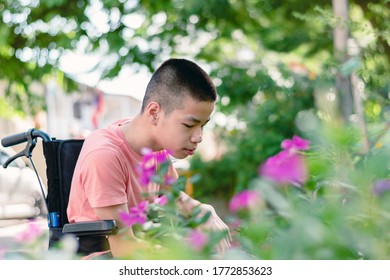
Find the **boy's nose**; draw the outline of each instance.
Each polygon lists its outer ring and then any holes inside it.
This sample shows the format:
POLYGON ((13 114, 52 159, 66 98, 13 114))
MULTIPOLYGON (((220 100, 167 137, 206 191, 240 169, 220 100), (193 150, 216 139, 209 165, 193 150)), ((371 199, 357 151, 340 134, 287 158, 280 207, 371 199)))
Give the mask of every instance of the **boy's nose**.
POLYGON ((202 138, 203 140, 201 133, 200 135, 196 135, 192 136, 192 137, 191 141, 195 143, 199 143, 202 142, 202 138))

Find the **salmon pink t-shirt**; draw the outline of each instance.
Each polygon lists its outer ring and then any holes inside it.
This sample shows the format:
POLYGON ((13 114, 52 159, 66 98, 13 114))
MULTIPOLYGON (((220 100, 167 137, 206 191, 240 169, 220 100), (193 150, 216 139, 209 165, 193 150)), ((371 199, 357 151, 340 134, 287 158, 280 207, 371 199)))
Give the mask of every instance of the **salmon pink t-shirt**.
MULTIPOLYGON (((128 143, 119 127, 129 121, 129 119, 125 119, 116 122, 104 129, 97 130, 91 133, 85 141, 78 159, 74 172, 67 211, 69 222, 93 221, 99 219, 92 208, 109 206, 127 203, 129 208, 134 207, 144 200, 148 200, 151 202, 158 196, 159 186, 155 183, 151 183, 147 186, 141 185, 139 178, 139 168, 142 162, 142 156, 134 152, 128 143)), ((177 174, 172 165, 169 176, 177 177, 177 174)), ((160 151, 156 153, 166 153, 166 151, 160 151)))

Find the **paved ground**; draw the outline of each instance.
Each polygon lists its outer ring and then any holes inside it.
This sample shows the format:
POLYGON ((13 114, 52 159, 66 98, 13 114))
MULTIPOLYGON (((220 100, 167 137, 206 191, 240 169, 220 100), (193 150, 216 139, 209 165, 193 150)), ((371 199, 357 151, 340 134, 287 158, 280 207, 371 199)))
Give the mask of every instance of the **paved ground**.
MULTIPOLYGON (((5 250, 10 252, 17 251, 21 249, 21 244, 15 240, 15 236, 19 233, 24 232, 27 228, 28 220, 0 220, 0 251, 5 250)), ((48 231, 47 222, 45 218, 41 217, 36 220, 43 231, 48 231)))

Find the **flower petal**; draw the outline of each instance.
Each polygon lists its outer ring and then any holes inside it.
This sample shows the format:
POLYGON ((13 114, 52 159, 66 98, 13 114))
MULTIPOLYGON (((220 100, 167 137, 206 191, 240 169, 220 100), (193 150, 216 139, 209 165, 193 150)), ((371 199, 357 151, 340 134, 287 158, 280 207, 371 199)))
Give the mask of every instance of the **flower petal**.
POLYGON ((281 146, 284 150, 295 150, 293 151, 300 150, 308 150, 310 145, 310 141, 307 140, 299 137, 299 136, 294 135, 292 139, 286 139, 282 141, 281 146))
POLYGON ((308 178, 308 173, 305 162, 301 155, 284 150, 280 152, 276 155, 267 159, 265 163, 260 167, 259 171, 260 175, 268 178, 279 184, 301 184, 305 182, 308 178))

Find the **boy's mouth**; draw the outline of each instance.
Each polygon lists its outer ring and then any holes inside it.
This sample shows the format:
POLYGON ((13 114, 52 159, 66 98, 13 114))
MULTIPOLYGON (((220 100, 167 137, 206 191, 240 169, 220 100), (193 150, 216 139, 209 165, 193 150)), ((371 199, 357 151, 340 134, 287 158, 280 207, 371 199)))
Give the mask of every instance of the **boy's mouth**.
POLYGON ((189 149, 185 148, 184 150, 187 155, 193 155, 195 153, 196 149, 197 148, 189 149))

